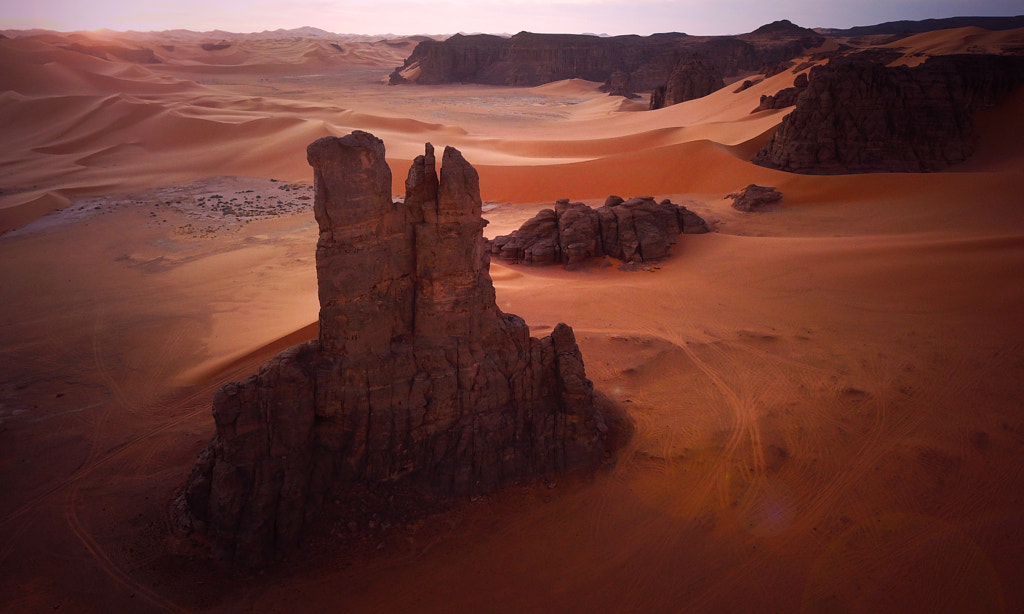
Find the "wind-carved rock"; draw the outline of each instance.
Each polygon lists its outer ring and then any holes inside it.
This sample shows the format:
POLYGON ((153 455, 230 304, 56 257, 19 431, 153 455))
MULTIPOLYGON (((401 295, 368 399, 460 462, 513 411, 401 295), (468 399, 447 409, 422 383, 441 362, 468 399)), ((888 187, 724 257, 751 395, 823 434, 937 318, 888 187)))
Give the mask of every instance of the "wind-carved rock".
POLYGON ((446 147, 439 179, 430 144, 408 172, 405 202, 391 202, 391 177, 381 140, 358 130, 343 138, 326 137, 309 145, 306 155, 315 173, 315 214, 320 230, 316 256, 321 309, 319 338, 283 352, 245 381, 224 386, 213 400, 216 436, 202 453, 176 505, 179 525, 208 534, 216 557, 255 566, 296 545, 304 529, 322 508, 326 496, 342 497, 350 485, 404 482, 433 495, 465 497, 491 491, 506 483, 599 464, 607 454, 608 431, 571 328, 559 323, 548 337, 533 338, 521 317, 499 311, 488 270, 489 254, 483 231, 478 174, 456 149, 446 147))
POLYGON ((568 270, 580 268, 589 258, 610 256, 628 263, 650 262, 664 259, 680 234, 697 234, 710 232, 704 220, 691 211, 666 199, 658 203, 651 197, 637 197, 627 201, 617 196, 609 196, 604 205, 596 210, 581 202, 571 202, 567 199, 558 200, 553 209, 544 209, 510 234, 496 237, 491 241, 491 254, 503 260, 535 265, 562 264, 568 270))

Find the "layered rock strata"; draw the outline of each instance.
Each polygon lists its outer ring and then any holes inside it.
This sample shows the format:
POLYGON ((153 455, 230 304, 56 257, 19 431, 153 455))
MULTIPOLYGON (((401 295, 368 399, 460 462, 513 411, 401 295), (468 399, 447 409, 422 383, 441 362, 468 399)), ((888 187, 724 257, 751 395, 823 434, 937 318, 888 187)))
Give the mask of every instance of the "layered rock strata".
POLYGON ((567 199, 558 200, 553 209, 544 209, 510 234, 496 237, 491 241, 491 255, 502 260, 533 265, 561 264, 569 270, 581 267, 589 258, 608 256, 630 263, 657 261, 666 258, 679 235, 705 233, 709 230, 704 220, 691 211, 666 199, 659 203, 650 197, 637 197, 627 201, 617 196, 610 196, 603 207, 595 209, 581 202, 571 202, 567 199))
POLYGON ((796 97, 796 106, 753 160, 762 165, 792 172, 814 174, 877 172, 923 172, 940 170, 967 159, 974 151, 973 113, 997 103, 999 99, 1024 83, 1024 56, 956 55, 934 57, 915 67, 889 66, 857 56, 833 59, 828 65, 812 68, 807 86, 796 97))
POLYGON ((311 144, 306 152, 315 177, 315 216, 320 228, 316 259, 320 304, 319 338, 283 352, 264 365, 256 376, 222 387, 212 403, 217 434, 200 456, 177 503, 180 525, 208 534, 216 557, 255 566, 296 545, 305 529, 322 508, 325 497, 345 497, 345 486, 403 482, 432 495, 464 497, 491 491, 506 483, 596 464, 605 458, 607 430, 571 328, 559 323, 548 337, 533 338, 521 317, 499 311, 488 272, 489 254, 483 232, 477 172, 456 149, 446 147, 439 178, 430 144, 409 170, 404 203, 391 202, 391 176, 382 142, 368 133, 356 132, 343 138, 323 138, 311 144))

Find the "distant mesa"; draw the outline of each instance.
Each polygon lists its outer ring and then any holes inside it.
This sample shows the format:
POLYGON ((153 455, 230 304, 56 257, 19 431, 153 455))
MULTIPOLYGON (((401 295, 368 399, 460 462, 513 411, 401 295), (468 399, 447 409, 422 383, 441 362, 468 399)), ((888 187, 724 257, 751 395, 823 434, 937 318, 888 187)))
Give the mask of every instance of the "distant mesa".
POLYGON ((969 54, 932 57, 919 66, 888 66, 869 55, 856 54, 834 59, 811 70, 807 84, 796 92, 780 91, 770 106, 789 102, 788 98, 779 103, 779 96, 793 95, 795 106, 753 160, 763 166, 798 173, 821 174, 881 172, 925 172, 941 170, 965 160, 974 152, 973 114, 992 105, 1024 83, 1024 56, 969 54))
POLYGON ((626 95, 662 88, 661 106, 702 96, 723 86, 722 78, 746 71, 765 71, 770 67, 797 57, 822 44, 826 39, 813 31, 785 22, 777 22, 761 32, 735 36, 696 37, 678 33, 657 34, 645 37, 633 35, 609 37, 521 32, 509 38, 490 35, 455 35, 444 41, 424 40, 390 76, 390 84, 416 83, 421 84, 472 83, 515 86, 533 86, 576 77, 603 83, 605 91, 626 95))
POLYGON ((315 214, 320 230, 316 258, 320 305, 319 338, 287 350, 263 365, 257 375, 223 387, 212 402, 217 434, 201 454, 174 508, 178 528, 207 535, 216 557, 245 565, 260 565, 295 547, 327 501, 348 505, 366 492, 421 492, 424 502, 434 497, 470 498, 519 480, 547 479, 566 470, 595 467, 607 459, 619 422, 594 391, 571 327, 559 323, 547 337, 533 338, 522 318, 498 310, 488 269, 489 251, 484 237, 478 174, 456 149, 446 147, 439 176, 430 143, 408 171, 405 202, 393 202, 383 142, 359 130, 343 138, 325 137, 308 146, 307 156, 315 175, 315 214))
POLYGON ((782 200, 783 195, 776 188, 767 186, 761 186, 754 184, 750 184, 738 192, 727 195, 726 198, 730 198, 734 200, 732 207, 742 212, 757 212, 765 210, 768 207, 782 200))
POLYGON ((568 270, 579 269, 590 259, 609 256, 630 264, 659 261, 669 256, 669 249, 681 234, 698 234, 710 231, 704 220, 691 211, 666 199, 659 203, 647 196, 625 200, 618 196, 609 196, 604 206, 594 209, 583 203, 560 199, 553 209, 544 209, 510 234, 496 237, 490 243, 491 256, 508 262, 535 265, 561 264, 568 270))

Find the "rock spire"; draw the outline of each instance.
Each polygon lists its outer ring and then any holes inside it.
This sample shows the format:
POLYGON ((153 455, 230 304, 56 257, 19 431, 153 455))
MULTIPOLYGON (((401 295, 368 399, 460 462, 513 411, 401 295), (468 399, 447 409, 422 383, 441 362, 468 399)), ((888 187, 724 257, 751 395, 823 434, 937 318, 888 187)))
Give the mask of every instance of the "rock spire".
POLYGON ((483 236, 478 174, 456 149, 445 148, 439 178, 431 144, 408 172, 405 202, 393 202, 383 142, 359 130, 342 138, 326 137, 309 145, 306 156, 315 173, 315 214, 320 230, 316 256, 321 309, 319 338, 282 352, 245 381, 224 386, 213 400, 216 436, 201 454, 176 505, 179 524, 208 535, 218 558, 255 566, 294 546, 327 497, 343 497, 347 485, 403 481, 432 495, 465 497, 491 491, 507 483, 600 463, 606 456, 607 429, 571 328, 559 323, 548 337, 533 338, 521 317, 499 311, 488 269, 490 252, 483 236))

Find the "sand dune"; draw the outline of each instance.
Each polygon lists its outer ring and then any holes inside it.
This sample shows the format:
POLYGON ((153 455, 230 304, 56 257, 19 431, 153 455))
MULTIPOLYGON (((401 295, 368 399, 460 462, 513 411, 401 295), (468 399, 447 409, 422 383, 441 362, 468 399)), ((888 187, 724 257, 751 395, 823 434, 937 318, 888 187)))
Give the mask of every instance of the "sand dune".
POLYGON ((975 27, 968 27, 936 31, 913 35, 890 43, 886 47, 905 50, 907 55, 945 55, 961 53, 999 53, 1008 48, 1019 48, 1024 42, 1024 30, 991 31, 975 27))
MULTIPOLYGON (((695 101, 648 113, 579 79, 527 89, 477 86, 385 87, 380 82, 412 48, 401 41, 221 39, 183 33, 121 35, 105 32, 0 39, 0 233, 0 268, 0 593, 10 611, 577 611, 1019 611, 1024 607, 1021 494, 1024 490, 1024 324, 1024 207, 1023 91, 978 117, 977 154, 966 163, 943 173, 798 177, 748 162, 786 110, 751 114, 761 97, 793 84, 788 70, 736 94, 737 84, 695 101), (601 203, 608 194, 669 196, 713 222, 716 233, 683 237, 658 269, 630 274, 605 261, 575 272, 492 262, 498 304, 543 335, 561 321, 573 325, 595 387, 627 411, 637 430, 613 464, 598 475, 509 490, 409 526, 378 526, 361 542, 345 524, 326 527, 300 555, 254 579, 203 562, 166 527, 167 505, 212 433, 211 398, 221 383, 245 377, 278 350, 316 335, 315 224, 309 210, 305 146, 319 136, 368 129, 386 141, 398 195, 410 160, 428 142, 459 147, 480 172, 489 236, 507 233, 561 196, 601 203), (758 215, 734 211, 724 195, 753 182, 777 186, 785 195, 778 209, 758 215), (139 50, 150 49, 158 62, 128 61, 139 50)), ((910 55, 1015 45, 1020 34, 948 29, 895 42, 910 55)))

